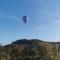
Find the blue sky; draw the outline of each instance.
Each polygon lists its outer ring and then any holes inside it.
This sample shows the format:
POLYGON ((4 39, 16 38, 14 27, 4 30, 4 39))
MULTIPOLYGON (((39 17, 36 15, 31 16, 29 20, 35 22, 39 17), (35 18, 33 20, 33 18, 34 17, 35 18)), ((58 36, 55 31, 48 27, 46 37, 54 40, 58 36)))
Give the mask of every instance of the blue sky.
POLYGON ((4 44, 11 43, 13 41, 18 40, 16 39, 21 39, 25 38, 28 39, 32 39, 33 37, 33 39, 37 38, 35 39, 40 39, 46 41, 59 41, 60 43, 60 0, 0 0, 0 43, 4 44), (22 16, 23 16, 26 15, 29 17, 29 21, 27 21, 27 24, 24 24, 22 20, 22 16))

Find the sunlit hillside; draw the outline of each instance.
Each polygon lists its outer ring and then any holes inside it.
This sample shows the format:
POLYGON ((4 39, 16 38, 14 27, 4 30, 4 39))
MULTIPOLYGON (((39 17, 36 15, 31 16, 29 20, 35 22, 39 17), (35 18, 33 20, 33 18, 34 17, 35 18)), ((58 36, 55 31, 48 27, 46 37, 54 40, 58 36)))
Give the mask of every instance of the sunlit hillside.
MULTIPOLYGON (((17 40, 13 42, 12 43, 4 46, 0 46, 0 60, 57 60, 58 59, 59 60, 60 57, 60 47, 59 47, 57 42, 46 42, 41 40, 38 40, 38 39, 30 39, 29 41, 28 39, 20 39, 20 40, 17 40), (56 46, 57 45, 57 47, 56 46), (58 47, 58 48, 57 48, 58 47)), ((60 43, 59 44, 60 44, 60 43)))

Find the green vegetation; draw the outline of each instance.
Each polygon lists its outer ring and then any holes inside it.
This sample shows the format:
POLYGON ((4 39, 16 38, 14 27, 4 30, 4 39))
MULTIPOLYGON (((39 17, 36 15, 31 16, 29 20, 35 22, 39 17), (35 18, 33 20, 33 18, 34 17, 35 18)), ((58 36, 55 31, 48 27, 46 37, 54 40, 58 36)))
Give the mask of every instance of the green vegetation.
POLYGON ((56 44, 55 43, 51 43, 51 42, 45 42, 40 40, 37 40, 38 39, 26 40, 27 39, 17 40, 18 41, 12 42, 12 44, 6 45, 5 46, 0 46, 0 60, 57 60, 57 59, 60 60, 60 48, 58 48, 58 56, 57 57, 56 44), (58 58, 57 58, 58 57, 58 58))

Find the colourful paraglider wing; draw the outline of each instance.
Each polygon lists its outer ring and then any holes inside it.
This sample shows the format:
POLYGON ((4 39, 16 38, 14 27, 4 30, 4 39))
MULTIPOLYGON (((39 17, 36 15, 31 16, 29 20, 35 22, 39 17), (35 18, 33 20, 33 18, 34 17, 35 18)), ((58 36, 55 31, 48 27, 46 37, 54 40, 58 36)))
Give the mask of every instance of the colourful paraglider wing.
POLYGON ((26 24, 27 20, 27 16, 23 16, 23 18, 22 18, 24 23, 26 24))

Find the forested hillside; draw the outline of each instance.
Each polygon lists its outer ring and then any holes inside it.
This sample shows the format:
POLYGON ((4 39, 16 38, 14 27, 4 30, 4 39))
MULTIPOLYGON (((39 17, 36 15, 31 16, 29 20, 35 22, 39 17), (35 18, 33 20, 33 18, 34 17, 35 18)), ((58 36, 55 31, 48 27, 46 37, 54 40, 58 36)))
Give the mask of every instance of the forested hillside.
MULTIPOLYGON (((26 39, 19 39, 21 40, 17 40, 13 42, 10 44, 4 46, 0 46, 0 60, 59 60, 60 58, 59 59, 60 55, 60 46, 58 46, 58 53, 56 47, 56 43, 52 42, 46 42, 41 40, 35 39, 28 40, 26 39)), ((58 43, 57 42, 57 44, 58 44, 58 43)), ((60 44, 60 43, 59 42, 59 44, 60 44)))

